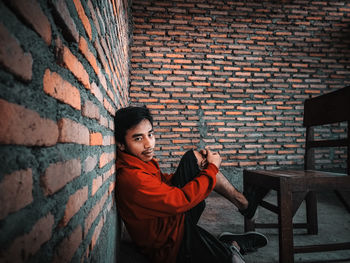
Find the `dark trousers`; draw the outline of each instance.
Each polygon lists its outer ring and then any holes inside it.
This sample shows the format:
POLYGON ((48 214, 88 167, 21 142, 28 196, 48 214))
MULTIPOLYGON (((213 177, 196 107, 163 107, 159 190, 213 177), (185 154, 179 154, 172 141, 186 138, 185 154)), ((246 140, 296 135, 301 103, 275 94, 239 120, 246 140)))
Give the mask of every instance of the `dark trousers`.
MULTIPOLYGON (((221 242, 215 237, 201 227, 197 225, 199 219, 205 207, 205 202, 204 200, 193 208, 185 213, 185 228, 184 235, 178 255, 177 259, 177 263, 213 263, 217 262, 219 263, 232 262, 232 253, 228 245, 221 242)), ((197 164, 197 160, 192 150, 190 150, 184 154, 172 179, 172 184, 180 188, 182 187, 199 175, 200 170, 197 164)))

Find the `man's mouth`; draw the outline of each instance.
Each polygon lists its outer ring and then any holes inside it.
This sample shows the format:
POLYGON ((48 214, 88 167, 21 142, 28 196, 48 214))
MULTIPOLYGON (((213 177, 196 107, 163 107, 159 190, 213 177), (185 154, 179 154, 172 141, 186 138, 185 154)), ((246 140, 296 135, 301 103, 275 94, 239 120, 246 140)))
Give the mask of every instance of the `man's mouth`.
POLYGON ((146 151, 145 151, 141 154, 146 155, 152 155, 154 152, 154 150, 148 150, 146 151))

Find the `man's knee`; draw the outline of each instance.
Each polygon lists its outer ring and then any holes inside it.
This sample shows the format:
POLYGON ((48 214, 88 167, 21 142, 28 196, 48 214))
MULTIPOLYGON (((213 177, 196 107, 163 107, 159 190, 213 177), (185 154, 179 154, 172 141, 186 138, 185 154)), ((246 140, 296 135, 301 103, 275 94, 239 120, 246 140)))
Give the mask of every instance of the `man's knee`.
POLYGON ((205 168, 206 164, 207 164, 207 160, 206 160, 205 156, 203 156, 200 152, 193 150, 193 152, 196 158, 197 162, 199 168, 201 169, 205 168))

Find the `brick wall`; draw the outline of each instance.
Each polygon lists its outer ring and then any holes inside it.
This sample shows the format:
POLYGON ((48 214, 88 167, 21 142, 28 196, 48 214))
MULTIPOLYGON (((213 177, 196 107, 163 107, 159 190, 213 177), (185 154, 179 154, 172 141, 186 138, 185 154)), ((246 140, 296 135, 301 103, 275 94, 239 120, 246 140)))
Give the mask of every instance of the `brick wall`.
POLYGON ((13 0, 0 2, 0 194, 0 262, 115 262, 116 256, 118 219, 114 200, 115 178, 115 149, 113 116, 117 108, 128 105, 129 54, 128 1, 118 0, 85 1, 71 0, 32 1, 13 0))
MULTIPOLYGON (((194 0, 166 1, 147 1, 133 0, 132 10, 134 24, 131 66, 130 95, 132 102, 136 104, 146 104, 155 115, 158 137, 158 154, 162 168, 173 170, 183 152, 190 148, 199 148, 207 145, 221 153, 223 157, 223 167, 231 171, 257 167, 271 169, 277 167, 301 167, 303 162, 305 130, 302 126, 303 101, 308 98, 332 91, 350 85, 350 4, 346 1, 222 1, 194 0)), ((335 133, 344 133, 344 128, 334 128, 335 133)), ((344 157, 344 152, 341 148, 335 155, 344 157)))
MULTIPOLYGON (((147 104, 154 114, 158 141, 157 153, 163 168, 173 170, 183 152, 188 149, 209 146, 220 151, 224 159, 223 166, 232 171, 236 168, 298 166, 302 163, 304 131, 301 125, 303 100, 350 84, 349 65, 349 33, 350 5, 344 1, 262 1, 133 1, 133 34, 131 73, 129 78, 128 10, 130 1, 124 0, 56 0, 45 1, 4 0, 0 5, 0 262, 115 262, 116 256, 118 221, 113 195, 115 187, 115 144, 113 134, 113 115, 117 109, 128 104, 128 84, 132 103, 147 104)), ((342 135, 343 127, 328 127, 342 135)), ((340 150, 335 155, 344 156, 344 152, 340 150)))

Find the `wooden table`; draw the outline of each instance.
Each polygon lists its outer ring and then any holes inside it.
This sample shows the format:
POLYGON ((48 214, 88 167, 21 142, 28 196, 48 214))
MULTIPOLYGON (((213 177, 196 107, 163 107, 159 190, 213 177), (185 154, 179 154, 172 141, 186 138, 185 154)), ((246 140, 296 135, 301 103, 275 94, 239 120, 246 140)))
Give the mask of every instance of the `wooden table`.
POLYGON ((244 189, 251 187, 259 188, 260 187, 277 191, 278 201, 277 206, 263 201, 259 204, 263 207, 278 214, 278 224, 259 224, 245 218, 245 231, 252 231, 256 228, 265 227, 278 227, 279 233, 279 262, 284 263, 294 262, 294 253, 302 253, 341 250, 350 249, 350 242, 344 243, 319 245, 299 246, 294 246, 293 239, 293 228, 307 228, 309 234, 317 234, 317 203, 315 198, 314 191, 346 190, 350 190, 350 176, 343 174, 339 174, 315 171, 277 171, 279 170, 272 171, 260 170, 252 171, 244 170, 243 177, 244 189), (293 217, 303 200, 307 200, 307 224, 293 224, 293 217))

